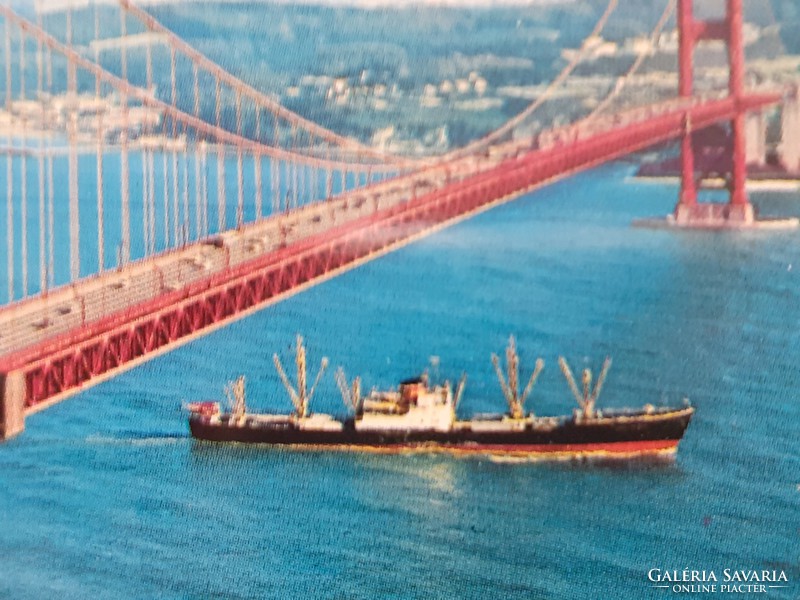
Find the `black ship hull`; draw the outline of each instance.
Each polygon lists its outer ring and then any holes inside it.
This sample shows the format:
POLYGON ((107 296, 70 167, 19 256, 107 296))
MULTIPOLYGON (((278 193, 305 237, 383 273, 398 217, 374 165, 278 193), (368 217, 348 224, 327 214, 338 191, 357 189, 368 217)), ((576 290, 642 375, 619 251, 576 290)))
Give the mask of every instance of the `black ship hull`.
POLYGON ((693 407, 607 414, 592 419, 554 418, 535 419, 510 424, 502 421, 460 421, 449 431, 421 430, 360 430, 352 419, 343 423, 339 429, 324 430, 305 427, 295 419, 275 417, 265 419, 260 415, 246 415, 236 418, 225 415, 208 416, 192 414, 189 421, 191 435, 198 440, 269 445, 311 449, 392 452, 441 452, 558 458, 592 455, 625 458, 652 455, 674 455, 693 414, 693 407))

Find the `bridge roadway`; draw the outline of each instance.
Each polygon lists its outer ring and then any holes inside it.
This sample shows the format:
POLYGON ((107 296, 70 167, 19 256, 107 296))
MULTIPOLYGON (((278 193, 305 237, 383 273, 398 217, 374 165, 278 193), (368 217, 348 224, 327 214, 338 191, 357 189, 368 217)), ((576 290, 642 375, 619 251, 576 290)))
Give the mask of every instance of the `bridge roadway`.
POLYGON ((674 101, 560 129, 538 138, 494 147, 483 156, 465 158, 386 181, 230 231, 179 249, 71 284, 42 296, 9 305, 0 310, 0 413, 4 438, 22 431, 25 417, 85 388, 236 319, 459 220, 513 198, 543 184, 682 135, 689 122, 695 130, 732 117, 738 110, 759 108, 780 101, 778 94, 759 94, 738 100, 674 101))

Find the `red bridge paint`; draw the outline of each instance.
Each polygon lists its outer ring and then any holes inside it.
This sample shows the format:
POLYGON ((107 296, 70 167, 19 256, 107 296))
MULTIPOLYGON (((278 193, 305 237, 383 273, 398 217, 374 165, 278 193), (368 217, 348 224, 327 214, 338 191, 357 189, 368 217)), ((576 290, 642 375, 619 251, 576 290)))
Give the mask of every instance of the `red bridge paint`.
POLYGON ((168 292, 54 338, 3 357, 0 361, 0 380, 8 381, 7 375, 20 372, 24 377, 24 408, 29 414, 136 364, 303 289, 403 245, 440 228, 504 202, 538 186, 683 135, 687 118, 698 129, 720 121, 730 121, 737 113, 779 102, 780 98, 776 93, 723 99, 676 108, 581 138, 576 127, 574 139, 547 148, 537 149, 419 197, 308 238, 172 292, 168 292))

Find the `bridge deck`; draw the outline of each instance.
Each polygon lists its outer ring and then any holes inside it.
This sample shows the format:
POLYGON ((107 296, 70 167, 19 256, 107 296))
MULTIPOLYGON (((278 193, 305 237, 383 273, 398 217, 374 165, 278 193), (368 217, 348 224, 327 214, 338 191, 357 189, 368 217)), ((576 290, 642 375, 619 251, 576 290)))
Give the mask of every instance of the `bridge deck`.
MULTIPOLYGON (((163 294, 181 290, 187 286, 219 275, 256 257, 266 255, 338 226, 400 204, 408 199, 406 189, 392 180, 347 193, 329 200, 319 202, 217 235, 166 253, 135 262, 124 268, 112 270, 56 289, 46 294, 9 305, 0 310, 0 361, 28 348, 100 320, 109 315, 139 305, 163 294)), ((424 194, 443 182, 444 172, 440 169, 430 169, 413 177, 415 193, 424 194)), ((500 159, 496 157, 487 166, 492 166, 500 159)))
POLYGON ((689 120, 695 129, 730 118, 744 107, 754 108, 778 101, 776 94, 733 99, 657 107, 627 120, 618 118, 598 130, 567 129, 548 145, 521 153, 521 144, 509 145, 490 156, 436 167, 406 179, 394 180, 249 226, 118 271, 109 272, 0 311, 0 389, 3 411, 12 404, 30 414, 112 375, 306 287, 412 241, 425 234, 514 197, 537 186, 681 135, 689 120))
MULTIPOLYGON (((330 228, 334 224, 344 223, 363 215, 375 206, 364 202, 359 205, 357 196, 350 195, 327 202, 308 206, 290 213, 245 226, 241 230, 227 232, 167 253, 134 263, 125 268, 110 271, 57 289, 43 296, 12 305, 0 311, 0 355, 6 356, 102 318, 110 314, 139 304, 165 293, 179 290, 192 283, 221 274, 228 268, 235 267, 256 256, 269 253, 330 228)), ((389 205, 389 197, 382 197, 381 205, 389 205)))

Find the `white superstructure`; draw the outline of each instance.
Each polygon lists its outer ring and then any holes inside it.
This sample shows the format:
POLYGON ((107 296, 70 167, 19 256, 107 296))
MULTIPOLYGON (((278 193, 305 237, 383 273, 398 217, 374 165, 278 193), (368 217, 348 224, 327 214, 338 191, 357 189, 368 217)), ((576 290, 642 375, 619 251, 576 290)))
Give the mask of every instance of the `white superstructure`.
POLYGON ((451 387, 447 385, 428 388, 426 376, 421 378, 407 381, 402 383, 398 392, 374 392, 364 400, 362 413, 355 423, 356 431, 437 431, 446 432, 452 430, 455 416, 454 401, 451 387))

